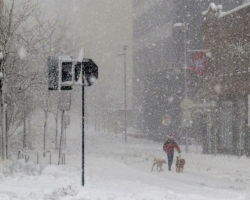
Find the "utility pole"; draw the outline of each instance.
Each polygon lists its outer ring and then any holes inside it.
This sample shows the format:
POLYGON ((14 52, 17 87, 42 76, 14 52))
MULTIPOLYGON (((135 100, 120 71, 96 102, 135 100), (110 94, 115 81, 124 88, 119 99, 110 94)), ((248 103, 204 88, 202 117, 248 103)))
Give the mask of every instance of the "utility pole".
MULTIPOLYGON (((183 27, 184 31, 184 58, 185 62, 184 71, 185 75, 184 73, 185 85, 185 97, 183 98, 187 98, 187 40, 186 35, 187 29, 187 25, 184 23, 183 27)), ((185 151, 187 154, 188 150, 188 128, 186 128, 185 133, 185 151)))
POLYGON ((62 153, 62 149, 63 137, 63 133, 64 119, 64 114, 65 110, 62 110, 61 121, 61 133, 59 147, 59 154, 58 165, 60 165, 61 161, 62 153))
POLYGON ((187 40, 186 36, 187 28, 185 23, 183 27, 184 31, 184 61, 185 59, 184 63, 185 62, 184 70, 185 76, 184 74, 185 84, 185 97, 187 97, 187 40))
POLYGON ((127 89, 126 85, 127 87, 126 81, 127 77, 126 68, 126 55, 127 45, 125 45, 123 46, 124 54, 124 89, 125 87, 124 91, 124 95, 125 109, 125 143, 127 140, 127 99, 126 92, 127 94, 127 89))
POLYGON ((126 55, 127 45, 123 45, 123 47, 124 53, 118 54, 116 55, 123 55, 124 57, 124 127, 125 143, 127 140, 127 95, 126 97, 127 90, 127 86, 126 79, 127 81, 126 64, 126 55))
POLYGON ((84 162, 85 164, 84 159, 84 154, 85 156, 84 149, 84 84, 82 87, 82 186, 84 186, 84 166, 85 168, 84 162))
MULTIPOLYGON (((175 22, 174 27, 178 27, 182 28, 182 30, 184 33, 184 99, 185 101, 188 97, 187 96, 187 40, 186 36, 187 28, 187 24, 185 23, 176 23, 175 22)), ((185 151, 187 154, 188 150, 188 129, 186 126, 185 133, 185 151)), ((183 131, 183 126, 182 129, 183 131)), ((186 112, 185 110, 184 112, 186 112)))

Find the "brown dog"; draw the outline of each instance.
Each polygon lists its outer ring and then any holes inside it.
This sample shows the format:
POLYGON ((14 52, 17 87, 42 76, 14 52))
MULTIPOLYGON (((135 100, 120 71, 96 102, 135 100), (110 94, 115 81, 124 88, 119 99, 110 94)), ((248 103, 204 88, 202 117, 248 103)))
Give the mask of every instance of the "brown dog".
POLYGON ((182 159, 177 156, 176 159, 176 172, 183 172, 183 170, 185 163, 185 159, 182 159))
POLYGON ((153 171, 154 166, 157 165, 157 170, 159 171, 163 171, 162 166, 162 165, 167 163, 166 160, 162 159, 158 159, 154 158, 153 166, 152 167, 151 171, 153 171))

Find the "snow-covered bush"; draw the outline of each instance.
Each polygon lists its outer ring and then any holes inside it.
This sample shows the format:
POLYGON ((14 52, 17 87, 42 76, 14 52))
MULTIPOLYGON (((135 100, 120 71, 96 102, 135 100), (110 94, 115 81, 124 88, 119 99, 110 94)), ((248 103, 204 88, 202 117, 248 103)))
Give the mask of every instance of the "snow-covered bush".
POLYGON ((23 159, 18 159, 20 160, 12 161, 8 160, 4 162, 2 166, 0 168, 0 178, 3 177, 11 176, 15 174, 16 173, 23 173, 27 175, 33 175, 37 176, 41 174, 42 168, 40 165, 35 164, 32 162, 25 162, 25 160, 23 159))

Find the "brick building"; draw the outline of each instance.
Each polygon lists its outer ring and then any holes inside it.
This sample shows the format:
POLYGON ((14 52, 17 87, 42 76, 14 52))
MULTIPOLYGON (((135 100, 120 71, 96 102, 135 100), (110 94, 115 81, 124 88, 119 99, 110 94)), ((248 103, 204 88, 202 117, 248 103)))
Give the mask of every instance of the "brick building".
POLYGON ((204 88, 203 97, 206 102, 215 101, 217 106, 211 109, 207 112, 205 117, 210 117, 210 121, 204 138, 209 138, 203 143, 207 152, 216 153, 226 153, 240 155, 244 152, 250 154, 250 144, 248 124, 248 105, 250 90, 249 80, 250 64, 250 3, 246 3, 224 13, 222 6, 211 3, 208 9, 203 12, 203 48, 209 50, 212 56, 208 59, 207 66, 207 72, 203 79, 204 88))

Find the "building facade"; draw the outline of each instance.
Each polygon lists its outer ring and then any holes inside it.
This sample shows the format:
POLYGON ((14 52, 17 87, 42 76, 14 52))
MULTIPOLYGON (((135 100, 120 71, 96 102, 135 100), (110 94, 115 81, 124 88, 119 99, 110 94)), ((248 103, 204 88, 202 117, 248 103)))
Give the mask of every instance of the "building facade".
POLYGON ((205 144, 207 151, 213 153, 226 153, 238 155, 246 154, 250 154, 250 141, 248 115, 248 106, 250 90, 249 80, 250 67, 249 69, 250 57, 250 3, 246 3, 226 12, 223 11, 223 7, 212 3, 209 7, 203 14, 204 19, 203 28, 203 47, 211 52, 212 57, 208 61, 208 70, 203 80, 204 88, 203 98, 208 102, 215 101, 217 106, 207 112, 206 117, 211 116, 210 127, 206 133, 207 142, 205 144))
MULTIPOLYGON (((194 101, 199 101, 203 92, 202 84, 202 80, 189 70, 185 75, 185 60, 188 67, 192 65, 191 60, 191 54, 187 50, 186 60, 184 54, 185 50, 191 49, 202 49, 202 23, 203 19, 201 13, 209 7, 210 0, 201 1, 193 0, 171 0, 167 1, 161 0, 133 0, 133 84, 133 108, 137 116, 136 125, 144 132, 156 135, 165 135, 172 131, 176 136, 181 136, 182 128, 181 126, 183 117, 182 109, 180 105, 184 97, 185 89, 185 84, 187 84, 187 96, 194 101), (167 127, 162 125, 162 115, 168 114, 171 118, 171 124, 167 127), (177 23, 184 23, 188 26, 185 35, 181 29, 173 26, 177 23)), ((220 3, 228 9, 233 8, 241 4, 241 1, 227 0, 215 0, 216 3, 220 3)), ((190 135, 201 135, 206 124, 205 122, 202 126, 197 126, 197 128, 190 130, 190 135)))
POLYGON ((172 29, 174 10, 174 4, 172 0, 168 1, 160 0, 155 0, 135 1, 133 6, 134 10, 133 21, 133 54, 134 78, 133 83, 134 109, 136 110, 138 118, 137 123, 138 127, 142 129, 144 132, 156 134, 161 132, 162 121, 162 117, 167 111, 166 105, 171 97, 167 94, 170 89, 170 74, 173 70, 173 60, 174 46, 173 42, 172 29))

